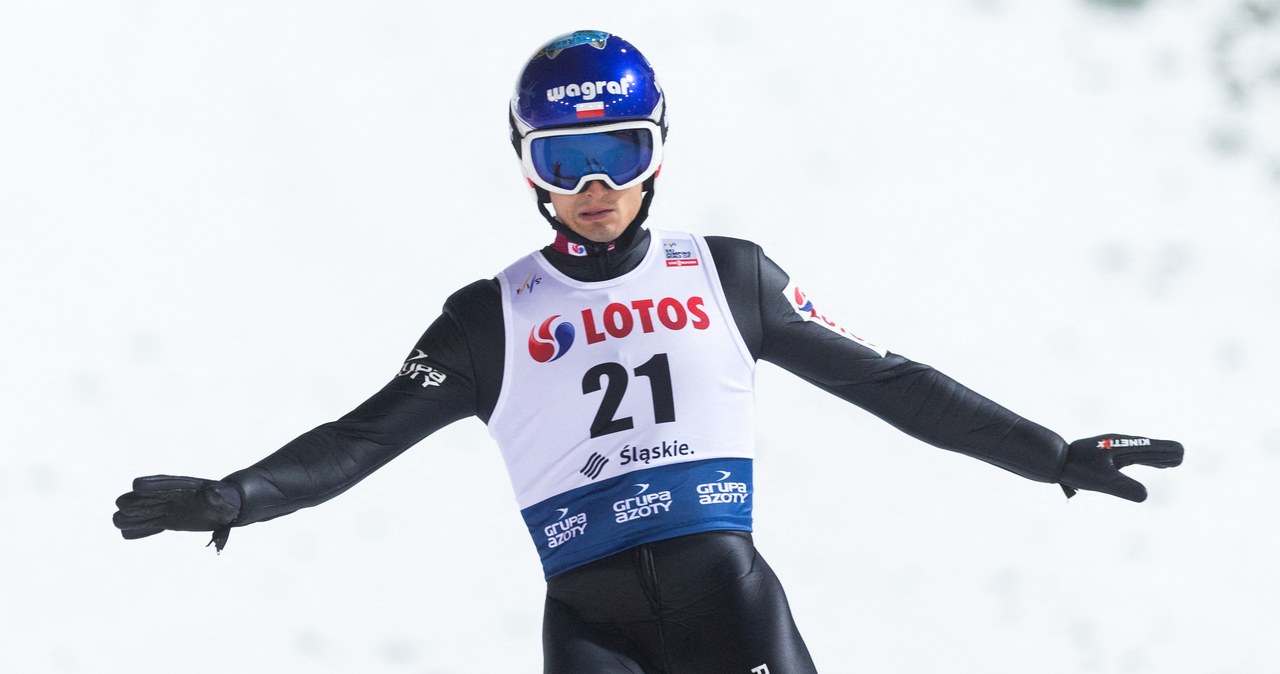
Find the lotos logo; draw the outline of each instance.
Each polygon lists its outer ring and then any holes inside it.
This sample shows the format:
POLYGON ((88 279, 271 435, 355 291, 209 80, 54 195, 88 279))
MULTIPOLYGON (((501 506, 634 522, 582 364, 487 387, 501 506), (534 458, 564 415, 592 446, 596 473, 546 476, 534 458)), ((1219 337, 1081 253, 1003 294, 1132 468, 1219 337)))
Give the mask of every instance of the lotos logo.
POLYGON ((1106 449, 1110 449, 1130 447, 1142 447, 1151 445, 1151 440, 1146 438, 1109 438, 1098 441, 1097 448, 1106 449))
POLYGON ((793 291, 792 301, 797 313, 809 313, 811 317, 816 317, 816 312, 813 308, 813 303, 801 289, 795 287, 793 291))
POLYGON ((793 283, 789 283, 783 290, 783 294, 791 304, 794 311, 805 320, 816 323, 829 330, 845 337, 874 351, 884 358, 888 351, 873 344, 850 332, 817 310, 812 301, 800 288, 793 283))
POLYGON ((528 346, 531 357, 537 362, 544 363, 553 361, 564 355, 571 347, 574 341, 575 333, 574 326, 568 322, 562 322, 556 325, 553 332, 551 324, 561 316, 557 314, 543 321, 541 325, 531 330, 528 342, 528 346))
MULTIPOLYGON (((590 308, 581 310, 581 315, 586 344, 596 344, 611 338, 620 339, 637 332, 653 333, 659 330, 678 331, 691 327, 695 330, 706 330, 712 325, 703 297, 693 296, 682 302, 670 296, 657 300, 647 298, 633 300, 629 303, 615 302, 609 304, 599 311, 590 308)), ((576 332, 575 325, 565 320, 552 326, 562 316, 558 314, 552 316, 530 331, 528 346, 531 357, 539 363, 551 362, 563 356, 575 342, 576 332)))
POLYGON ((690 326, 697 330, 706 330, 710 325, 710 318, 705 309, 705 300, 699 296, 692 296, 683 302, 669 296, 656 301, 652 299, 636 299, 627 304, 620 302, 609 303, 598 315, 590 308, 581 311, 587 344, 594 344, 610 338, 625 338, 637 327, 644 333, 653 333, 659 324, 667 330, 678 331, 690 326))

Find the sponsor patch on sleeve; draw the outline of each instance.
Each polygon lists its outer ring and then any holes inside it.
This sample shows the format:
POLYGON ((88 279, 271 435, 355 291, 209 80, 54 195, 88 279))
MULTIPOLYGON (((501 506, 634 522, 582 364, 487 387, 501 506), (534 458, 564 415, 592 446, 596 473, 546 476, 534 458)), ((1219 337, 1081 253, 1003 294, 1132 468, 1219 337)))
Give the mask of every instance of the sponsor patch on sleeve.
POLYGON ((807 294, 798 287, 795 283, 791 282, 783 289, 783 293, 795 312, 805 320, 815 323, 831 331, 874 351, 882 357, 887 354, 887 350, 872 343, 847 330, 836 322, 819 311, 807 294))
POLYGON ((401 377, 406 376, 410 379, 420 382, 423 388, 441 386, 447 378, 446 374, 428 365, 424 361, 428 360, 428 355, 420 349, 414 348, 415 353, 406 360, 397 376, 401 377))

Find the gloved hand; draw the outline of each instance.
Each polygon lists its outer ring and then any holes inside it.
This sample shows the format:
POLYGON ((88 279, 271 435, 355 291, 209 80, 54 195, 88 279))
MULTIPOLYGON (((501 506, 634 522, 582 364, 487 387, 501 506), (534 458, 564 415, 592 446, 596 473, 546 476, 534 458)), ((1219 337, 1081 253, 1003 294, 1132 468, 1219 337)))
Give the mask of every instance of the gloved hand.
POLYGON ((239 491, 230 483, 190 477, 155 475, 136 478, 133 483, 133 490, 120 496, 116 501, 118 510, 113 517, 113 522, 125 539, 135 539, 153 535, 165 530, 214 532, 211 543, 220 552, 226 543, 230 528, 239 515, 241 502, 239 491))
POLYGON ((1184 452, 1183 446, 1179 442, 1116 434, 1106 434, 1074 441, 1069 446, 1067 458, 1059 483, 1069 499, 1080 489, 1098 491, 1137 502, 1143 502, 1147 496, 1146 488, 1139 482, 1119 472, 1120 468, 1135 464, 1164 468, 1181 465, 1184 452))

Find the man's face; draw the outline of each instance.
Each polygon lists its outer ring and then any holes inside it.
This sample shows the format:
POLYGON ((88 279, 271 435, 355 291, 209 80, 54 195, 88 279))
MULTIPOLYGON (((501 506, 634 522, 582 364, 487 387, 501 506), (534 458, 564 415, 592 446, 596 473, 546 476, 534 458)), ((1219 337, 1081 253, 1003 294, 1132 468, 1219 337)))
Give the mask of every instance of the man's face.
POLYGON ((581 192, 571 195, 549 194, 558 220, 580 235, 591 241, 603 243, 614 241, 638 215, 642 202, 642 184, 623 190, 614 190, 597 180, 589 183, 581 192))

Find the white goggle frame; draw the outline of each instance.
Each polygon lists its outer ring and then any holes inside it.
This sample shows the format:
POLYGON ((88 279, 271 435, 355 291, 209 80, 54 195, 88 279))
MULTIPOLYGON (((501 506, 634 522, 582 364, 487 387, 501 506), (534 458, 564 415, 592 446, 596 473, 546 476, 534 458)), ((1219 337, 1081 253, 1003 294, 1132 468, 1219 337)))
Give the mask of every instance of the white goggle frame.
POLYGON ((521 160, 524 173, 527 179, 538 187, 552 193, 567 195, 578 194, 590 181, 599 180, 615 190, 623 190, 642 183, 656 173, 661 167, 663 156, 663 146, 661 129, 655 122, 648 120, 633 120, 585 127, 569 127, 531 131, 521 137, 521 160), (538 174, 533 165, 530 149, 533 141, 542 138, 561 136, 603 133, 632 129, 646 129, 650 131, 653 142, 652 156, 648 167, 635 178, 621 185, 616 183, 606 173, 583 175, 573 189, 564 189, 546 182, 538 174))

